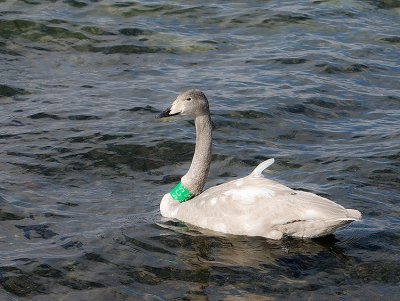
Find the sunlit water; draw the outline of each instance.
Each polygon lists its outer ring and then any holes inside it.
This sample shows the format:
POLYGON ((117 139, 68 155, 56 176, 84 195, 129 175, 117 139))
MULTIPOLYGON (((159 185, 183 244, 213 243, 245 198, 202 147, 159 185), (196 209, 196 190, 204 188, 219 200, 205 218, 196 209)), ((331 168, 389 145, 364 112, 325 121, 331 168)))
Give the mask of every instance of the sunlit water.
POLYGON ((50 1, 28 0, 20 1, 0 0, 0 300, 7 300, 316 300, 398 300, 400 293, 400 196, 400 31, 400 2, 395 0, 345 1, 100 1, 78 0, 50 1), (163 122, 153 118, 183 90, 194 87, 204 90, 210 101, 215 126, 213 163, 208 186, 246 175, 261 161, 273 157, 277 159, 266 175, 292 187, 312 191, 363 213, 363 220, 337 232, 335 237, 316 240, 287 239, 280 241, 206 233, 178 222, 160 219, 158 206, 162 195, 171 189, 188 168, 194 148, 194 123, 182 117, 163 122))

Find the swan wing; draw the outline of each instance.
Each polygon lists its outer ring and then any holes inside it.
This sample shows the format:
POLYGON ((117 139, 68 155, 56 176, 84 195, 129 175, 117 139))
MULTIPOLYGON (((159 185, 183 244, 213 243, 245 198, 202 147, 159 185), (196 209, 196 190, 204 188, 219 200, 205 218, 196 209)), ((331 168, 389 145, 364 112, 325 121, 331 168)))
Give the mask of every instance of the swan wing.
POLYGON ((257 177, 263 177, 262 172, 274 163, 276 161, 272 158, 271 158, 259 164, 253 171, 250 175, 250 176, 257 177))
POLYGON ((312 193, 290 189, 289 187, 262 177, 254 177, 252 172, 250 176, 210 188, 195 198, 178 206, 177 218, 189 223, 216 231, 235 234, 279 238, 284 234, 305 237, 316 237, 322 233, 329 234, 337 228, 352 221, 360 218, 358 211, 345 208, 327 199, 312 193))

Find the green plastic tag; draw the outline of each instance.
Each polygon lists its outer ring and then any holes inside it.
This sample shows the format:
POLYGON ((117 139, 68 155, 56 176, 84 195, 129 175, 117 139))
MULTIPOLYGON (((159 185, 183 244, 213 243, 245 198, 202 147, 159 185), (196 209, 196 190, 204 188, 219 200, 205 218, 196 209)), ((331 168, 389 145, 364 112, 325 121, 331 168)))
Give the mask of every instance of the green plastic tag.
POLYGON ((170 192, 171 197, 175 200, 179 201, 181 203, 186 201, 192 198, 193 197, 189 191, 189 190, 185 188, 181 182, 178 183, 170 192))

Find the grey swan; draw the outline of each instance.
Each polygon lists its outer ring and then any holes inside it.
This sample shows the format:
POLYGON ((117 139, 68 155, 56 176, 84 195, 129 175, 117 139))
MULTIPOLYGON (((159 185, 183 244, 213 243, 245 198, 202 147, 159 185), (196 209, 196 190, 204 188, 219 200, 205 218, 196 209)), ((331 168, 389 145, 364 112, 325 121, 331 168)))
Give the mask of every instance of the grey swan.
POLYGON ((199 90, 189 90, 180 94, 168 109, 159 114, 157 118, 164 118, 177 115, 187 115, 194 119, 196 131, 196 143, 194 155, 188 172, 181 178, 181 182, 161 199, 160 210, 162 216, 175 219, 203 228, 228 234, 264 237, 270 239, 280 239, 285 236, 304 238, 312 238, 324 236, 334 233, 337 229, 350 223, 361 219, 361 213, 354 209, 347 209, 336 203, 313 193, 292 189, 275 181, 265 178, 261 173, 273 163, 274 159, 267 160, 258 165, 248 176, 213 187, 203 191, 209 172, 211 161, 212 137, 212 126, 208 100, 204 93, 199 90))

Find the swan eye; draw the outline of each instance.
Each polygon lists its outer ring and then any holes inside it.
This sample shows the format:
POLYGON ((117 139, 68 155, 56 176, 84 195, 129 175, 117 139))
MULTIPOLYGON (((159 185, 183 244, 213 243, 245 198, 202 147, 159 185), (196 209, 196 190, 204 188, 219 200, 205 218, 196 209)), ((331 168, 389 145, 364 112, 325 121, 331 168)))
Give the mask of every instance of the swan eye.
POLYGON ((193 98, 189 97, 185 99, 188 101, 191 101, 192 99, 193 98))

